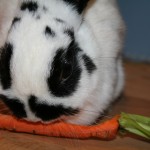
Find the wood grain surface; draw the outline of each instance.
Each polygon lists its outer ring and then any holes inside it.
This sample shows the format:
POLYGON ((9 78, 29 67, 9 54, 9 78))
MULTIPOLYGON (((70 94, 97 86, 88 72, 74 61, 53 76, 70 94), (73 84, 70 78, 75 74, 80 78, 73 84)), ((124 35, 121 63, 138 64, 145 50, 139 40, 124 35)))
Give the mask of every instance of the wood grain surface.
MULTIPOLYGON (((150 141, 146 141, 145 139, 140 138, 133 135, 127 135, 123 137, 122 137, 118 135, 117 138, 111 141, 103 141, 95 139, 84 140, 80 140, 76 139, 77 140, 61 138, 57 138, 42 136, 28 134, 22 133, 15 133, 7 131, 1 130, 0 131, 0 150, 78 150, 101 150, 99 149, 106 150, 149 150, 150 148, 150 141)), ((150 65, 146 64, 138 64, 126 62, 124 65, 125 66, 126 78, 126 84, 123 96, 115 103, 111 106, 109 113, 106 116, 106 118, 122 112, 122 111, 130 113, 134 113, 143 115, 150 116, 150 65)), ((0 112, 3 113, 8 113, 8 109, 0 102, 0 112)))

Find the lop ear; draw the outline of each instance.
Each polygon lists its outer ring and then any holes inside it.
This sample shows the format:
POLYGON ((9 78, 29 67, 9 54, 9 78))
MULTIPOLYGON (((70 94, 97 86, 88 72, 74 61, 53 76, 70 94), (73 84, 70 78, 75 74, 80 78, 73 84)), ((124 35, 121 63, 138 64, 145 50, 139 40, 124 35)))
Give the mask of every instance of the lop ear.
POLYGON ((85 8, 89 0, 62 0, 65 1, 67 3, 72 5, 75 6, 75 7, 77 10, 79 14, 81 14, 85 8))

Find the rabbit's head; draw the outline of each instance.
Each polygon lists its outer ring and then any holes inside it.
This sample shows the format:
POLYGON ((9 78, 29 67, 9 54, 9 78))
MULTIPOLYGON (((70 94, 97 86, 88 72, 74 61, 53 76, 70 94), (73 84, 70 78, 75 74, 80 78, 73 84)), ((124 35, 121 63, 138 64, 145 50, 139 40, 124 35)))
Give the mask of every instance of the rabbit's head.
MULTIPOLYGON (((4 102, 17 117, 33 121, 40 121, 47 122, 62 119, 68 122, 78 123, 81 118, 83 108, 88 105, 87 98, 94 88, 94 72, 96 69, 96 65, 88 54, 80 46, 79 42, 81 37, 77 35, 83 20, 82 13, 88 1, 89 0, 43 0, 29 1, 23 0, 20 5, 20 9, 13 20, 11 28, 9 32, 7 41, 1 49, 0 68, 0 97, 4 102)), ((89 120, 82 123, 86 124, 90 122, 89 120)), ((91 41, 86 41, 85 44, 89 42, 91 41)))

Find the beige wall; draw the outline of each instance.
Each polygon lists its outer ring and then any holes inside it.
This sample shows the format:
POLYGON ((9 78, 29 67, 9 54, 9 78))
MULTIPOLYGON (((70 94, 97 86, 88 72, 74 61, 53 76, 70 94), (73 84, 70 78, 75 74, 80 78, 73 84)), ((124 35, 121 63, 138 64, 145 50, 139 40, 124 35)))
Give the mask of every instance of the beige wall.
POLYGON ((0 0, 0 48, 3 45, 7 36, 8 31, 10 27, 14 14, 15 16, 15 11, 17 7, 18 1, 19 0, 0 0))

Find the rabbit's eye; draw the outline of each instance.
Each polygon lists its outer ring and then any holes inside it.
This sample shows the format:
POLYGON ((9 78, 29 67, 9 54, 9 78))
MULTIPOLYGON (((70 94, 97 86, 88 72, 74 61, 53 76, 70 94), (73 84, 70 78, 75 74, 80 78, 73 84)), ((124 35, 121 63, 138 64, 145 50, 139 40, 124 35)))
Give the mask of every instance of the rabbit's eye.
POLYGON ((82 71, 79 65, 78 59, 77 58, 79 50, 76 44, 71 43, 68 48, 69 49, 61 49, 57 50, 56 54, 51 65, 50 75, 47 79, 47 84, 49 89, 51 93, 52 94, 58 97, 64 97, 72 95, 75 90, 77 89, 81 74, 81 70, 82 71))

